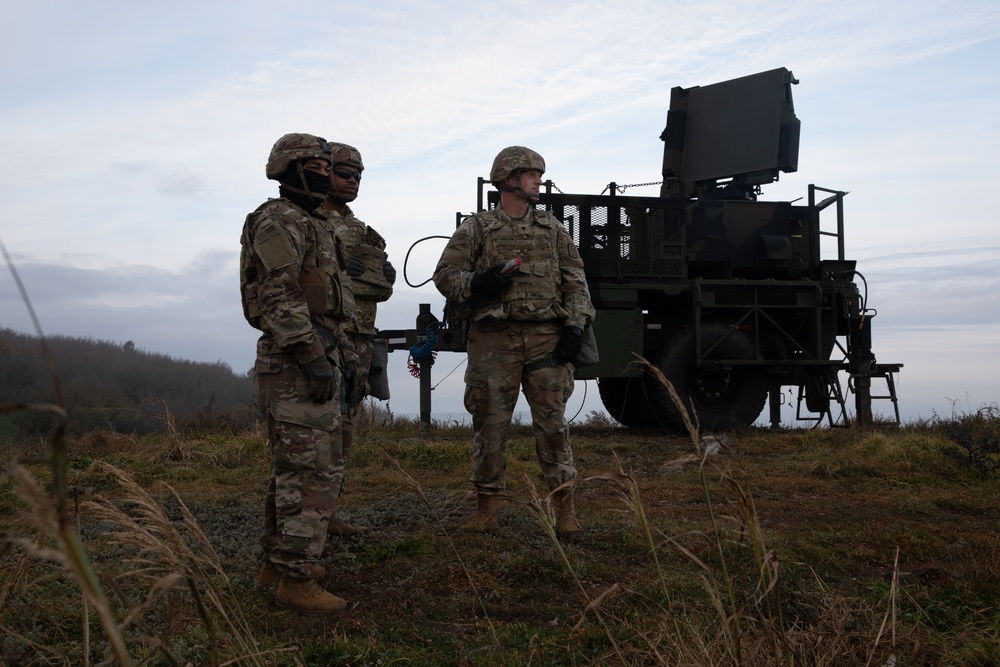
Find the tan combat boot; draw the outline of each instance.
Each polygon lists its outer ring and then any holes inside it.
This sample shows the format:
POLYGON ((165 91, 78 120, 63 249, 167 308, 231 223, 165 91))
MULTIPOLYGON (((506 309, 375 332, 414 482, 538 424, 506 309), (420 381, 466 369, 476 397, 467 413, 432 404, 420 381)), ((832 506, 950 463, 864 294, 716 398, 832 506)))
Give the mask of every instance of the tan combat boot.
POLYGON ((496 494, 481 493, 477 493, 478 505, 477 509, 466 523, 462 525, 460 529, 463 532, 482 533, 493 531, 499 528, 498 513, 499 496, 496 494))
POLYGON ((275 597, 275 601, 278 606, 309 614, 322 614, 343 611, 347 606, 347 601, 323 589, 312 579, 296 579, 285 575, 281 577, 275 597))
MULTIPOLYGON (((260 587, 268 588, 276 584, 280 581, 282 575, 274 565, 267 561, 261 568, 258 575, 257 583, 260 587)), ((318 565, 313 569, 312 578, 317 581, 325 576, 326 572, 325 567, 318 565)))
POLYGON ((575 542, 581 540, 584 536, 584 531, 577 519, 575 510, 574 493, 572 489, 567 489, 554 494, 553 500, 556 517, 556 533, 559 538, 569 542, 575 542))

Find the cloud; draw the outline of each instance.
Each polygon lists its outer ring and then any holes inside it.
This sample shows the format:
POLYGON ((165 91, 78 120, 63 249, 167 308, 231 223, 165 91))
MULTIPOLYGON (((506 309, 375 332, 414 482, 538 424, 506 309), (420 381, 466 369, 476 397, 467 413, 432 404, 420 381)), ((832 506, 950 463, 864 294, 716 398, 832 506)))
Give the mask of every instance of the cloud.
MULTIPOLYGON (((63 334, 133 339, 143 348, 245 368, 251 361, 254 335, 238 312, 235 260, 243 217, 277 189, 262 174, 267 151, 281 133, 305 130, 358 145, 369 168, 356 210, 388 239, 390 256, 400 270, 411 243, 428 234, 450 234, 457 211, 473 212, 476 183, 502 145, 529 144, 546 155, 551 176, 563 191, 598 193, 611 181, 632 184, 660 181, 663 126, 672 86, 704 85, 775 67, 788 66, 802 82, 792 90, 803 127, 799 172, 765 188, 765 199, 798 199, 810 183, 852 190, 846 201, 848 256, 859 260, 882 331, 940 320, 972 327, 994 321, 998 308, 994 208, 984 203, 993 189, 991 159, 1000 149, 997 57, 1000 8, 993 0, 972 0, 959 11, 943 0, 870 2, 687 2, 642 0, 627 6, 579 1, 543 4, 518 0, 502 4, 385 2, 347 5, 305 0, 291 9, 258 0, 242 3, 182 1, 154 6, 115 0, 92 7, 40 0, 10 3, 0 33, 0 87, 10 92, 0 104, 0 176, 5 186, 0 208, 0 236, 17 260, 47 329, 63 334)), ((383 311, 388 326, 409 326, 419 301, 440 302, 432 287, 410 290, 401 283, 383 311)), ((413 250, 408 271, 413 283, 428 277, 441 248, 430 240, 413 250)), ((10 281, 0 280, 3 321, 27 322, 10 281)), ((654 186, 628 192, 655 195, 654 186)))

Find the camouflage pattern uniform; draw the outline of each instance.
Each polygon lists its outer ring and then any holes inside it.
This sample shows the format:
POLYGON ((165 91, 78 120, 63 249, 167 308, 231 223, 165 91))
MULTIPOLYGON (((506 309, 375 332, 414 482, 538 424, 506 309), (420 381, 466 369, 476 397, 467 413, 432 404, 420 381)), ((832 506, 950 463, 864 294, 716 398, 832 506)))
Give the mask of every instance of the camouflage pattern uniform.
MULTIPOLYGON (((360 362, 359 369, 362 398, 370 393, 367 383, 372 359, 372 337, 376 332, 375 323, 378 303, 388 300, 392 295, 395 270, 391 268, 385 251, 386 241, 372 228, 356 217, 347 202, 355 199, 356 193, 345 198, 335 187, 330 199, 341 198, 342 211, 322 206, 320 211, 335 227, 339 238, 343 241, 347 256, 360 261, 364 271, 359 275, 353 275, 353 288, 356 304, 356 318, 345 326, 355 343, 360 362), (392 280, 387 275, 387 270, 391 270, 392 280)), ((334 168, 345 166, 357 171, 357 182, 360 187, 360 174, 365 170, 360 152, 353 146, 336 142, 331 144, 334 168)), ((357 403, 345 414, 344 427, 345 435, 353 432, 353 419, 358 409, 357 403)))
MULTIPOLYGON (((353 340, 359 359, 359 376, 364 395, 368 395, 367 383, 372 355, 372 337, 377 331, 375 325, 378 303, 388 300, 393 293, 393 286, 383 273, 387 258, 385 251, 386 242, 375 230, 356 217, 348 205, 343 216, 332 210, 323 210, 344 245, 346 255, 356 257, 364 263, 365 270, 362 275, 352 278, 353 292, 356 305, 356 317, 344 326, 353 340)), ((359 409, 357 405, 351 407, 344 420, 344 432, 353 429, 353 419, 359 409)))
POLYGON ((514 220, 499 208, 467 218, 453 234, 436 267, 434 281, 439 291, 473 321, 468 335, 465 406, 472 416, 474 430, 472 483, 480 493, 493 494, 506 488, 506 439, 520 386, 531 410, 537 457, 550 490, 576 477, 564 411, 574 387, 572 363, 558 364, 550 358, 565 327, 585 328, 594 317, 581 257, 570 236, 553 214, 530 207, 525 218, 514 220), (472 294, 473 276, 516 257, 522 259, 509 288, 500 295, 488 298, 472 294))
MULTIPOLYGON (((355 315, 350 280, 342 270, 346 258, 330 222, 309 212, 302 202, 283 197, 269 200, 246 218, 241 240, 241 278, 245 316, 252 325, 261 330, 254 373, 258 406, 265 416, 272 454, 272 467, 265 507, 265 523, 262 544, 266 558, 280 573, 299 579, 314 578, 327 535, 327 524, 335 508, 343 474, 341 435, 342 370, 347 363, 358 359, 343 324, 355 315), (334 369, 334 381, 341 389, 328 401, 316 404, 310 395, 310 376, 305 367, 325 356, 334 369)), ((275 146, 272 158, 285 142, 297 143, 312 135, 286 135, 275 146)), ((269 160, 268 177, 274 178, 269 160)))
MULTIPOLYGON (((372 392, 368 382, 371 368, 377 304, 391 297, 395 271, 387 261, 385 239, 355 216, 348 203, 356 198, 364 166, 360 153, 355 147, 341 143, 332 143, 331 191, 329 197, 317 211, 333 225, 349 259, 356 309, 354 318, 345 323, 345 330, 353 342, 359 358, 358 375, 360 390, 354 400, 346 405, 342 415, 342 440, 343 458, 346 466, 353 443, 354 423, 364 397, 372 392), (352 179, 342 176, 341 170, 355 173, 352 179), (356 184, 353 190, 349 187, 350 179, 356 184)), ((329 534, 344 537, 351 537, 367 532, 367 528, 350 524, 334 514, 329 525, 329 534)))

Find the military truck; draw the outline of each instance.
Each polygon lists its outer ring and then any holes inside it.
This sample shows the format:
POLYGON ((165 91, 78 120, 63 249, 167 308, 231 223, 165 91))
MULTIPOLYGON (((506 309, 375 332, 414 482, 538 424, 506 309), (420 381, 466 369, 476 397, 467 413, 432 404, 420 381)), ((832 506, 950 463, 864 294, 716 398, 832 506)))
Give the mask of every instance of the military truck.
MULTIPOLYGON (((867 305, 867 287, 853 260, 845 258, 844 191, 809 185, 806 201, 761 201, 762 187, 797 169, 800 126, 792 101, 793 72, 780 68, 710 85, 673 89, 661 140, 665 144, 659 197, 626 196, 614 181, 601 195, 562 193, 549 180, 538 203, 561 219, 580 249, 597 315, 594 326, 600 357, 598 364, 576 370, 576 379, 596 379, 603 405, 614 419, 629 427, 677 426, 683 422, 664 386, 636 361, 639 354, 659 369, 696 414, 702 428, 717 431, 755 423, 769 398, 771 426, 780 426, 784 386, 796 392, 796 420, 873 424, 872 399, 889 399, 895 425, 900 421, 893 377, 903 364, 879 364, 870 347, 874 310, 867 305), (884 394, 872 395, 873 379, 884 383, 884 394), (855 415, 849 416, 847 397, 855 394, 855 415), (847 374, 847 392, 842 389, 840 375, 847 374)), ((464 351, 464 323, 446 321, 434 331, 436 349, 464 351)), ((500 195, 480 177, 476 209, 496 208, 500 195)), ((402 348, 437 320, 423 307, 416 329, 389 347, 402 348)))

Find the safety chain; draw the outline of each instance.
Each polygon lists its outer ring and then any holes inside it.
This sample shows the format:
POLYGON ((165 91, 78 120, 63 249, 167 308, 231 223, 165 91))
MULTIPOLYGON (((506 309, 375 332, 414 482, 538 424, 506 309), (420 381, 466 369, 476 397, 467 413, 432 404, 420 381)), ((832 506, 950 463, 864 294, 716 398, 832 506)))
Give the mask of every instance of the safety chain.
POLYGON ((664 181, 660 181, 656 182, 640 183, 635 184, 621 185, 617 185, 616 189, 619 194, 623 194, 627 188, 634 187, 642 187, 656 185, 661 185, 664 181))
MULTIPOLYGON (((641 187, 657 185, 661 185, 664 181, 659 181, 655 182, 639 183, 634 184, 620 185, 616 185, 616 190, 619 194, 623 194, 626 189, 633 187, 641 187)), ((550 181, 548 183, 550 187, 560 194, 565 194, 554 182, 550 181)))
POLYGON ((661 185, 664 181, 653 182, 641 183, 618 186, 619 192, 624 192, 627 188, 634 187, 640 187, 656 185, 661 185))

